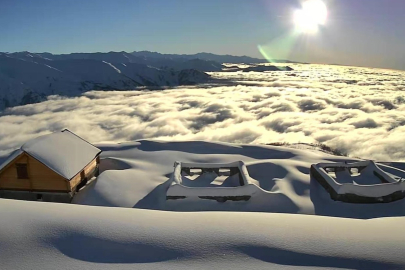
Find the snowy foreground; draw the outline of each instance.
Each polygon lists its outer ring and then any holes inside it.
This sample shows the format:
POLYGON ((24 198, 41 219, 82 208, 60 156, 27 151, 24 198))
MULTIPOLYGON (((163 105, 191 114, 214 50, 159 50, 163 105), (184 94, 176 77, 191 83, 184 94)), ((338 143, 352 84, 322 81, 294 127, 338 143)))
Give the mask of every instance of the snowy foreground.
POLYGON ((397 269, 404 266, 405 236, 403 232, 404 218, 386 218, 367 220, 343 219, 327 217, 265 213, 207 212, 188 213, 168 212, 134 209, 97 207, 44 203, 36 203, 2 200, 0 204, 1 219, 0 252, 1 269, 215 269, 266 269, 270 267, 288 269, 294 269, 298 266, 312 268, 316 267, 362 269, 397 269))
POLYGON ((320 162, 341 161, 343 157, 336 157, 316 150, 292 149, 282 147, 226 144, 200 141, 177 142, 143 141, 129 143, 96 145, 103 150, 100 176, 79 192, 74 201, 77 205, 7 200, 0 200, 0 255, 1 269, 240 269, 267 269, 271 266, 286 269, 324 267, 328 268, 369 269, 396 269, 405 267, 405 236, 403 232, 405 200, 390 203, 366 205, 334 202, 322 187, 308 176, 310 164, 320 162), (191 199, 166 201, 166 193, 175 160, 186 162, 231 162, 237 160, 243 160, 257 189, 249 201, 219 203, 213 200, 191 199))

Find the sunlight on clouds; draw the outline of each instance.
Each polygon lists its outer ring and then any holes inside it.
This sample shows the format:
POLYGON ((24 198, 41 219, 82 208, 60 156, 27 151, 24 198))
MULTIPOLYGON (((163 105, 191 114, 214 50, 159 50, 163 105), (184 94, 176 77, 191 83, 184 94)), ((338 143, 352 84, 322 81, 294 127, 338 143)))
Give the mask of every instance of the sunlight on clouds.
POLYGON ((405 160, 405 93, 400 89, 405 72, 362 68, 319 65, 298 65, 291 65, 296 70, 288 72, 226 72, 210 73, 213 77, 226 79, 235 82, 234 86, 220 86, 208 88, 188 87, 180 87, 172 90, 156 91, 94 91, 75 98, 51 97, 45 102, 6 109, 0 118, 0 156, 18 147, 26 141, 37 136, 65 128, 69 129, 91 142, 117 142, 144 139, 179 140, 203 140, 242 143, 301 142, 322 142, 352 156, 382 160, 405 160))

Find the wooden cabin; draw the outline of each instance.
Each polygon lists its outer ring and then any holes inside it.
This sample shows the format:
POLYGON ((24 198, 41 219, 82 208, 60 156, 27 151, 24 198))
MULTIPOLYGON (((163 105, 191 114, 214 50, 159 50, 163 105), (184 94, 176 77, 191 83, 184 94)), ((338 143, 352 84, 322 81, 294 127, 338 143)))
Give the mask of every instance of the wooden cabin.
POLYGON ((61 201, 66 202, 71 200, 77 190, 82 186, 91 178, 98 173, 99 157, 101 150, 81 138, 68 130, 67 129, 57 132, 36 138, 26 143, 19 149, 13 152, 0 166, 0 197, 9 198, 35 200, 41 199, 45 201, 61 201))

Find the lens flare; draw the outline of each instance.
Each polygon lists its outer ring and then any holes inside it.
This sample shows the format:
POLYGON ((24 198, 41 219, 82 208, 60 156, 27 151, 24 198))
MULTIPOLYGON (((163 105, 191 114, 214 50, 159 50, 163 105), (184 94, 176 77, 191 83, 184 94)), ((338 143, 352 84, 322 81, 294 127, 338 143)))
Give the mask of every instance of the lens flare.
POLYGON ((300 55, 305 57, 306 51, 312 44, 309 42, 310 36, 305 34, 313 34, 318 31, 319 27, 326 24, 327 16, 328 14, 326 4, 321 0, 302 0, 301 9, 295 11, 293 15, 295 27, 282 34, 274 35, 266 44, 258 45, 258 49, 262 56, 270 63, 279 62, 277 59, 288 59, 293 56, 293 52, 299 49, 300 55))
POLYGON ((299 32, 310 33, 315 33, 318 31, 319 25, 323 25, 326 23, 327 15, 327 8, 324 2, 320 0, 308 0, 302 4, 302 9, 295 11, 294 16, 294 22, 296 27, 299 32))
POLYGON ((274 38, 266 44, 262 45, 258 45, 258 50, 262 55, 268 62, 272 63, 279 59, 288 59, 293 48, 296 42, 297 34, 292 31, 285 34, 274 38))

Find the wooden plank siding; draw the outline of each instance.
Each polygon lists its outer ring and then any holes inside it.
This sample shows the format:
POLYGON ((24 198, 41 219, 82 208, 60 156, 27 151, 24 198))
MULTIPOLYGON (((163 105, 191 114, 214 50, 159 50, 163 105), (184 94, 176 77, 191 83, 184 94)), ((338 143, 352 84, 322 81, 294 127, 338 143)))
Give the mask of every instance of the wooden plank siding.
POLYGON ((70 187, 68 181, 63 177, 52 170, 45 165, 27 154, 28 158, 28 172, 32 187, 32 190, 46 190, 61 191, 70 192, 70 187))
POLYGON ((78 184, 86 178, 95 170, 97 165, 99 162, 99 157, 96 157, 80 172, 70 180, 70 187, 71 191, 75 191, 74 190, 78 184))
POLYGON ((22 154, 22 155, 11 162, 12 163, 0 173, 0 189, 9 190, 43 191, 64 192, 70 192, 70 186, 67 180, 34 158, 25 153, 22 154), (28 179, 18 179, 17 174, 16 166, 14 165, 17 163, 27 164, 28 175, 28 179))
MULTIPOLYGON (((8 165, 4 168, 0 174, 0 189, 7 189, 26 190, 30 190, 31 188, 31 183, 30 179, 18 179, 17 175, 17 171, 15 165, 16 163, 27 164, 28 164, 28 159, 27 154, 26 156, 23 152, 20 156, 15 159, 8 165)), ((28 171, 29 169, 29 165, 27 165, 28 167, 28 171)))

